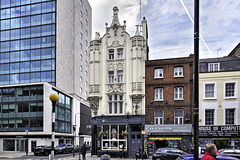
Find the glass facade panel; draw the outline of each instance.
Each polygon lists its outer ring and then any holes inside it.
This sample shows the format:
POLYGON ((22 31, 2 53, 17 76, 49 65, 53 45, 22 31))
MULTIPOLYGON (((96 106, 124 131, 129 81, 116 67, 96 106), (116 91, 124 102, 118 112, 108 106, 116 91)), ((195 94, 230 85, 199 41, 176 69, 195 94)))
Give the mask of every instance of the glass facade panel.
POLYGON ((56 33, 55 28, 55 19, 56 5, 55 1, 43 0, 0 0, 1 13, 0 28, 0 68, 1 66, 0 75, 0 85, 11 84, 45 81, 55 85, 55 47, 56 43, 55 36, 56 33), (6 64, 9 62, 14 62, 14 64, 6 64), (48 72, 41 72, 43 71, 50 71, 48 72), (30 72, 28 73, 22 73, 24 72, 30 72), (30 73, 33 71, 35 73, 30 73))

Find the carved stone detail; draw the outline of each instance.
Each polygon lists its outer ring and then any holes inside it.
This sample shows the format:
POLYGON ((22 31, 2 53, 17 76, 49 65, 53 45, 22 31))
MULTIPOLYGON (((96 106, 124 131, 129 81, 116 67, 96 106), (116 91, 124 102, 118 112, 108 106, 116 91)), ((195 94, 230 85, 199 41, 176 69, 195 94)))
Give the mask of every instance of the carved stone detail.
POLYGON ((142 91, 142 82, 133 82, 132 85, 132 91, 142 91))
POLYGON ((108 93, 121 92, 123 92, 123 84, 121 83, 117 83, 119 84, 110 84, 106 85, 108 86, 108 93))

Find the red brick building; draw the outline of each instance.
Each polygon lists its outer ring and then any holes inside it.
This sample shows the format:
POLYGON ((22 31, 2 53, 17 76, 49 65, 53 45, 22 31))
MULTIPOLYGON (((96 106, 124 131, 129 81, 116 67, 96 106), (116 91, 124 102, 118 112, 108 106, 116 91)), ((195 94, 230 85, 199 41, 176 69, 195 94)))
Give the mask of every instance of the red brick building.
POLYGON ((148 136, 149 151, 150 155, 152 150, 156 147, 160 147, 166 145, 170 147, 176 147, 190 152, 191 138, 193 115, 192 117, 193 105, 193 65, 194 59, 192 54, 190 54, 189 57, 168 59, 152 60, 146 61, 146 124, 145 129, 148 136))

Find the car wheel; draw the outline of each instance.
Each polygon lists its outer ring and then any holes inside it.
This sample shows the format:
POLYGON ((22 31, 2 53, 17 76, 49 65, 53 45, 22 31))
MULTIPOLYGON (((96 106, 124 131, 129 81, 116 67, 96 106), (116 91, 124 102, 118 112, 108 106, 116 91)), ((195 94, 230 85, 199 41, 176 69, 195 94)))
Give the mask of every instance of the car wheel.
POLYGON ((38 154, 36 153, 33 154, 36 156, 38 156, 38 154))
POLYGON ((50 154, 47 152, 45 152, 45 156, 48 156, 50 154))

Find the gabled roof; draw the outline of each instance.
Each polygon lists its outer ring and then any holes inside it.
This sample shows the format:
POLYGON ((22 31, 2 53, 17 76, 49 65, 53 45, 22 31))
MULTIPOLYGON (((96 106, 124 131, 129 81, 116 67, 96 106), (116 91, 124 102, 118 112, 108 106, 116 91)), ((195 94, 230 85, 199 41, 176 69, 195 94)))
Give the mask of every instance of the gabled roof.
MULTIPOLYGON (((229 57, 234 56, 235 53, 239 50, 240 53, 240 42, 230 53, 228 56, 229 57)), ((237 56, 236 54, 235 56, 237 56)))

